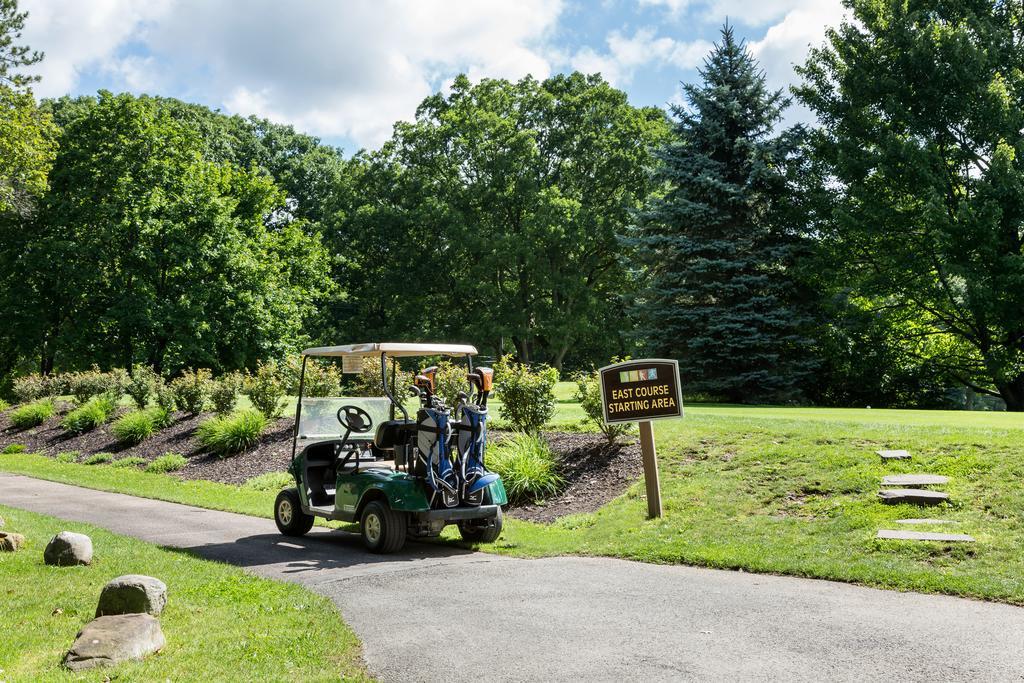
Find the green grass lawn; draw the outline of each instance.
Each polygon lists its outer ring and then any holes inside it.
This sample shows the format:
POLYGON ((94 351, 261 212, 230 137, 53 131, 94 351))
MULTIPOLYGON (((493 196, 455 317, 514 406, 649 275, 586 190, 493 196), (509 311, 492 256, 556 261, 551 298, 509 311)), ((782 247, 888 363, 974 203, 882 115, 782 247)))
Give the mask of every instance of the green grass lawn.
MULTIPOLYGON (((1024 415, 1005 413, 694 405, 681 420, 655 422, 661 470, 665 518, 647 521, 642 482, 596 513, 569 517, 549 526, 509 520, 498 544, 480 549, 529 557, 563 554, 606 555, 660 563, 682 563, 851 581, 891 588, 949 593, 1024 604, 1024 457, 1021 435, 1024 415), (882 505, 875 499, 882 475, 899 472, 921 472, 949 475, 952 503, 933 508, 882 505), (880 527, 971 533, 978 541, 970 545, 878 541, 874 537, 880 527), (915 455, 912 461, 884 466, 874 451, 880 448, 907 448, 915 455), (940 517, 957 523, 940 527, 900 527, 894 520, 911 517, 940 517)), ((62 465, 40 455, 0 455, 0 469, 92 487, 265 516, 271 513, 272 494, 219 484, 190 482, 132 471, 113 471, 107 466, 62 465)), ((556 421, 572 422, 579 407, 570 402, 571 385, 561 383, 556 421)))
POLYGON ((237 681, 242 671, 248 680, 297 680, 308 681, 367 680, 357 638, 343 622, 331 602, 298 586, 255 577, 229 566, 106 532, 99 528, 0 506, 0 515, 6 519, 6 530, 25 534, 28 545, 17 553, 0 553, 0 589, 4 598, 0 616, 0 681, 103 680, 132 681, 237 681), (59 665, 79 629, 93 617, 101 587, 111 579, 130 572, 156 576, 168 585, 168 603, 160 619, 167 642, 166 648, 143 661, 73 674, 59 665), (92 566, 59 568, 43 565, 42 551, 50 537, 63 529, 89 534, 95 547, 92 566))

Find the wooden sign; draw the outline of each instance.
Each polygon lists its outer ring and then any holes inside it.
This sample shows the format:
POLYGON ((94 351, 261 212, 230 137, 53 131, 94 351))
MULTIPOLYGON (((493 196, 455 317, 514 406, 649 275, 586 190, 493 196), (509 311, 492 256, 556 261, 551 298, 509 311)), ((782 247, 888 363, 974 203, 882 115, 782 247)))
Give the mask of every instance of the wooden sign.
POLYGON ((604 420, 606 424, 629 422, 639 422, 640 439, 649 518, 662 517, 660 485, 652 420, 679 417, 683 415, 681 388, 677 361, 666 359, 645 359, 622 362, 601 368, 599 374, 604 420))
POLYGON ((630 360, 599 369, 604 420, 607 424, 679 417, 683 415, 680 380, 677 361, 665 359, 630 360))

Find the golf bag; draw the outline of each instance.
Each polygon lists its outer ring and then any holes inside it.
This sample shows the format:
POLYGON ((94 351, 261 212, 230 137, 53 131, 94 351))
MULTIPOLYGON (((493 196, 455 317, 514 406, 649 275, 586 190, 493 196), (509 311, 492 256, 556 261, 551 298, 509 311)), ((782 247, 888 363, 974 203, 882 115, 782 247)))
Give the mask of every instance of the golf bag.
POLYGON ((443 402, 433 395, 435 367, 426 369, 416 376, 414 382, 414 393, 420 397, 422 406, 417 413, 417 451, 426 475, 426 480, 433 492, 430 503, 432 507, 438 507, 437 503, 444 507, 456 507, 459 501, 459 479, 452 460, 451 447, 452 427, 450 421, 450 412, 443 402))
POLYGON ((478 506, 482 504, 484 491, 490 483, 497 479, 498 475, 488 472, 485 467, 484 456, 486 441, 486 431, 487 409, 467 404, 461 407, 461 419, 453 425, 457 436, 455 440, 459 455, 458 468, 460 497, 463 505, 478 506))
POLYGON ((462 399, 459 409, 460 420, 453 425, 456 435, 454 441, 458 454, 458 468, 460 499, 464 505, 477 506, 482 505, 484 492, 488 485, 498 479, 498 475, 487 471, 485 466, 486 424, 488 413, 486 403, 492 384, 493 371, 489 368, 478 368, 466 375, 471 387, 476 390, 476 403, 470 403, 470 395, 460 395, 462 399))

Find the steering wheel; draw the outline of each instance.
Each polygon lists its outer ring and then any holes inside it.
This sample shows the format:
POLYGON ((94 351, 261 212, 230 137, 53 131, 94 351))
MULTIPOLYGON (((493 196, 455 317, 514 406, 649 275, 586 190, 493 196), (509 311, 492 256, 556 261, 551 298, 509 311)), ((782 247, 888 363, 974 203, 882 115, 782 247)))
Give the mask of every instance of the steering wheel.
POLYGON ((364 433, 369 432, 373 425, 372 417, 363 409, 357 406, 351 405, 346 405, 338 409, 337 418, 340 424, 352 433, 364 433))

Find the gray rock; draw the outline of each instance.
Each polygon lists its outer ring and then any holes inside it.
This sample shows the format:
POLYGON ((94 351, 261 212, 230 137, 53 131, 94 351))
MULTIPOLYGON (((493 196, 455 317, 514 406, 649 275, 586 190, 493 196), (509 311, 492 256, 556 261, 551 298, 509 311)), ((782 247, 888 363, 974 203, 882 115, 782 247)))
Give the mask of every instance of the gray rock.
POLYGON ((899 524, 918 525, 933 524, 937 525, 950 524, 959 524, 959 522, 954 520, 948 520, 929 518, 911 518, 909 519, 899 519, 895 522, 899 524))
POLYGON ((919 532, 903 530, 887 530, 883 529, 878 531, 876 537, 880 539, 899 540, 927 541, 948 542, 973 542, 976 540, 969 535, 963 534, 951 534, 941 533, 919 532))
POLYGON ((156 616, 161 613, 166 603, 167 595, 167 586, 157 578, 141 575, 125 575, 109 581, 101 591, 96 616, 141 613, 146 613, 156 616))
POLYGON ((18 550, 24 545, 25 539, 23 535, 15 533, 5 532, 0 532, 0 552, 14 552, 18 550))
POLYGON ((66 531, 62 531, 50 540, 44 551, 44 560, 47 565, 68 566, 82 564, 87 565, 91 563, 93 555, 93 549, 91 540, 87 535, 66 531))
POLYGON ((75 671, 101 666, 113 665, 124 661, 141 659, 147 655, 163 648, 166 642, 158 620, 149 614, 126 614, 99 617, 90 622, 81 630, 63 662, 64 666, 75 671))

